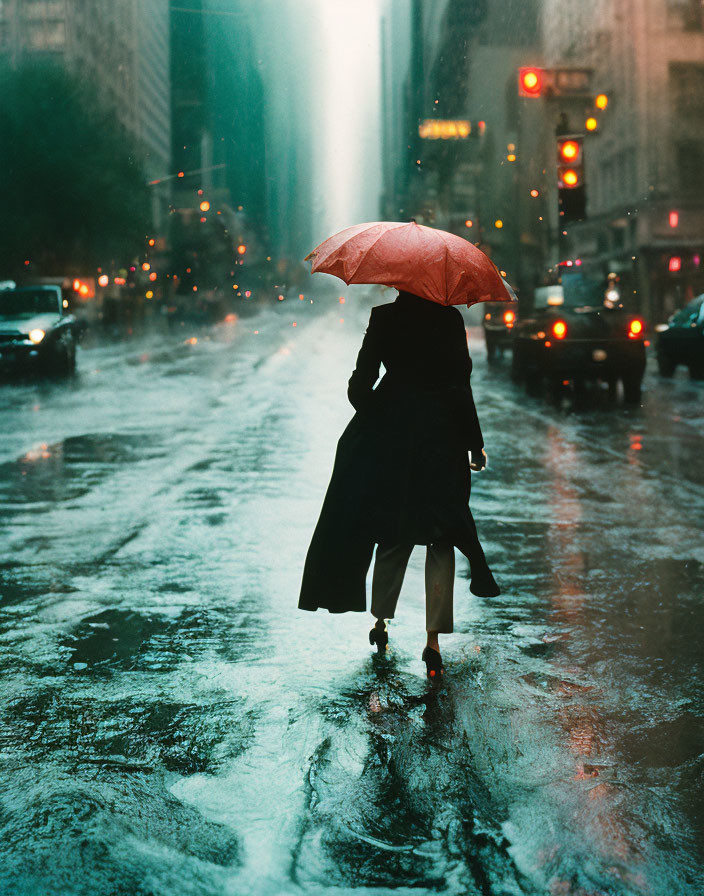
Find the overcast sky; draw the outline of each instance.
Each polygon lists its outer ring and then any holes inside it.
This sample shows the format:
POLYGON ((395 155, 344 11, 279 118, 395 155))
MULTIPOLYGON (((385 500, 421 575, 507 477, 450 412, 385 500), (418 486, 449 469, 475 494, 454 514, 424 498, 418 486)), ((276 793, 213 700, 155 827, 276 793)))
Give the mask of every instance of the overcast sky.
POLYGON ((379 217, 380 169, 380 21, 379 0, 314 0, 319 16, 318 33, 323 35, 324 46, 317 60, 320 103, 320 134, 315 147, 315 168, 320 172, 317 208, 319 212, 314 228, 324 237, 347 226, 379 217))

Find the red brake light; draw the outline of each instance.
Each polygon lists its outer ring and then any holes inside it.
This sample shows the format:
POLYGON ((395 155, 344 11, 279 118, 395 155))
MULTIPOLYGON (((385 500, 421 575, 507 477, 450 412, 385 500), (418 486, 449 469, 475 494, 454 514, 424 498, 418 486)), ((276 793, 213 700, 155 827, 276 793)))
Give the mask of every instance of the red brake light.
POLYGON ((504 313, 504 323, 508 325, 512 325, 515 321, 515 312, 509 310, 504 313))
POLYGON ((630 322, 629 329, 629 336, 632 338, 636 338, 642 334, 643 330, 643 322, 639 319, 634 319, 630 322))
POLYGON ((576 160, 579 155, 580 149, 579 143, 574 140, 565 140, 559 147, 559 152, 561 159, 565 162, 572 162, 576 160))
POLYGON ((553 336, 557 339, 562 339, 566 336, 567 330, 567 326, 565 322, 561 320, 556 320, 552 327, 552 332, 553 336))

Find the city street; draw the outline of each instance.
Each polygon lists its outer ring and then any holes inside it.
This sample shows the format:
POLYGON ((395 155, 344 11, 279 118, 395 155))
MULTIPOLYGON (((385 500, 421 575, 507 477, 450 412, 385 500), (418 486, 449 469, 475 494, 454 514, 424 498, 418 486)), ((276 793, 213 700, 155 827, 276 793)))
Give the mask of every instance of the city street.
POLYGON ((503 593, 493 600, 470 595, 466 561, 458 555, 454 634, 440 638, 448 674, 439 688, 428 684, 420 657, 424 642, 423 550, 414 551, 385 657, 373 656, 367 638, 371 616, 300 612, 296 607, 303 561, 330 475, 337 439, 352 415, 344 394, 373 302, 392 301, 396 292, 348 289, 345 303, 323 293, 216 325, 80 348, 76 376, 70 380, 4 381, 0 385, 0 660, 4 696, 0 718, 0 891, 21 896, 200 896, 345 892, 398 893, 698 896, 703 893, 701 784, 704 734, 701 634, 704 626, 704 382, 660 378, 650 356, 640 409, 611 403, 605 391, 592 391, 581 408, 528 395, 510 380, 508 359, 489 369, 479 327, 470 327, 474 392, 490 462, 486 472, 473 475, 471 504, 485 550, 503 593))

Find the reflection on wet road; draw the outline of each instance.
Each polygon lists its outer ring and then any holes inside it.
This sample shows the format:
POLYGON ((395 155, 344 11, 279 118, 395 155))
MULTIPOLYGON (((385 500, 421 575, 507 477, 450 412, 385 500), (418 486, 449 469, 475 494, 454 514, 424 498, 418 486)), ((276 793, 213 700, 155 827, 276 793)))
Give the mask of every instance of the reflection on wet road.
POLYGON ((429 689, 423 677, 423 558, 413 558, 386 659, 369 656, 367 617, 300 613, 295 609, 302 562, 331 468, 336 439, 350 416, 344 392, 365 325, 368 305, 357 299, 321 315, 286 306, 203 331, 83 350, 75 382, 3 383, 0 393, 0 663, 5 691, 1 716, 0 891, 18 894, 268 894, 349 891, 480 894, 704 894, 701 866, 704 699, 701 692, 704 573, 704 385, 681 377, 667 383, 648 372, 642 409, 624 409, 597 393, 580 410, 528 398, 511 384, 505 364, 489 371, 481 343, 472 335, 475 392, 490 457, 489 470, 474 479, 473 504, 483 541, 504 593, 494 601, 472 597, 461 564, 456 599, 457 632, 445 640, 447 679, 441 691, 429 689))

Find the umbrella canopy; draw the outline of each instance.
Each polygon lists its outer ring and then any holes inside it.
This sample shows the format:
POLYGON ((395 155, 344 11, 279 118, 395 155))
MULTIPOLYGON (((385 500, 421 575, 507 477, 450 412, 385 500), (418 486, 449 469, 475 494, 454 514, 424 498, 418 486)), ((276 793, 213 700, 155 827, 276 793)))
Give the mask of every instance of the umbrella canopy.
POLYGON ((516 296, 488 257, 470 242, 454 234, 410 222, 371 222, 350 227, 327 239, 309 254, 306 260, 312 259, 312 273, 321 272, 336 276, 348 284, 382 284, 406 291, 443 305, 473 304, 488 301, 516 301, 516 296))

